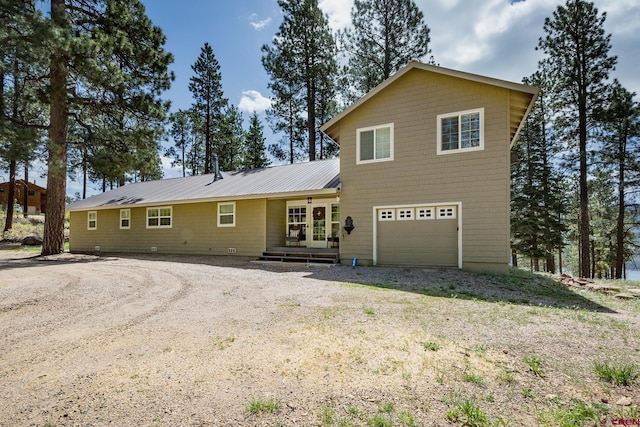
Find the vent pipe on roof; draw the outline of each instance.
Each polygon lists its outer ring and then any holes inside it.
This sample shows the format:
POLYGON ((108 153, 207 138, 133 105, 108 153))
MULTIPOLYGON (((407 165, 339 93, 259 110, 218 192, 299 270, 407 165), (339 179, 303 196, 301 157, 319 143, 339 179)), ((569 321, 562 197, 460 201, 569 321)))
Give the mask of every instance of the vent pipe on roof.
POLYGON ((219 167, 219 163, 218 156, 216 155, 214 156, 215 164, 215 171, 214 178, 213 182, 224 179, 220 172, 219 167))
POLYGON ((218 156, 214 155, 214 180, 205 185, 206 186, 210 185, 217 181, 224 179, 219 169, 219 165, 218 156))

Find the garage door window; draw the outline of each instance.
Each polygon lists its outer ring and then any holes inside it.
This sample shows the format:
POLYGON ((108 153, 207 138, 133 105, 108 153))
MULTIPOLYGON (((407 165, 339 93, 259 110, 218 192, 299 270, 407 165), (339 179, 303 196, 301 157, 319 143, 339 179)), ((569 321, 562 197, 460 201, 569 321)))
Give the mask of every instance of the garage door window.
POLYGON ((434 219, 434 208, 430 207, 426 207, 424 208, 417 208, 416 211, 416 219, 421 220, 427 220, 434 219))
POLYGON ((407 208, 403 209, 397 209, 397 219, 400 220, 413 220, 414 218, 414 209, 412 208, 407 208))
POLYGON ((451 219, 455 219, 456 217, 456 207, 454 206, 444 206, 438 208, 438 218, 441 219, 447 218, 451 219))
POLYGON ((378 219, 381 221, 394 221, 395 219, 395 210, 393 209, 387 209, 385 210, 379 210, 378 215, 378 219))

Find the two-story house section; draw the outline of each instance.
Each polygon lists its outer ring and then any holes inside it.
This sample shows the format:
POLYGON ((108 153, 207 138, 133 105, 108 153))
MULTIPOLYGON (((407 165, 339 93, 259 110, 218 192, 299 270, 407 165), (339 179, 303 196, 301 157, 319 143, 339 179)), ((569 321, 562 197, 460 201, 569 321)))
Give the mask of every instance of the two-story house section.
POLYGON ((360 262, 378 265, 404 265, 443 266, 482 270, 506 271, 508 267, 510 239, 510 150, 538 94, 537 88, 416 62, 412 62, 321 127, 321 130, 340 145, 340 179, 341 221, 350 216, 354 229, 341 237, 340 250, 343 262, 355 258, 360 262))

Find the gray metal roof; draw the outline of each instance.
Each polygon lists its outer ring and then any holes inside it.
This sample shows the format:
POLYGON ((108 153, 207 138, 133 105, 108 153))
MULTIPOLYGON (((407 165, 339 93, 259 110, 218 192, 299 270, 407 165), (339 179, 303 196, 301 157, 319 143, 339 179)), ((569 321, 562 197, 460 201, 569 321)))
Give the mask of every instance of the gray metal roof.
POLYGON ((193 201, 247 199, 253 198, 280 197, 299 195, 328 194, 335 193, 339 182, 339 159, 326 160, 223 173, 224 179, 213 182, 214 174, 134 183, 72 203, 66 209, 70 211, 98 208, 185 203, 193 201))

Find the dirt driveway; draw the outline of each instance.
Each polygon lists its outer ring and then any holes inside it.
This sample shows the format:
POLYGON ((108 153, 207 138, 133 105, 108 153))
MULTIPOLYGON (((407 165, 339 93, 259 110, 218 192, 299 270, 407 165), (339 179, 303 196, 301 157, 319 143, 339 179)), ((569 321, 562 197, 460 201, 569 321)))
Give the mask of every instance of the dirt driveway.
POLYGON ((542 293, 534 297, 507 289, 506 296, 490 295, 501 288, 496 284, 479 299, 469 291, 493 280, 447 270, 332 267, 256 264, 245 258, 217 257, 64 255, 46 258, 0 249, 0 426, 166 425, 179 426, 455 425, 456 420, 450 413, 461 400, 472 402, 490 419, 502 419, 510 425, 538 425, 543 413, 577 397, 587 402, 612 401, 626 395, 638 404, 638 386, 601 388, 590 366, 605 349, 623 345, 637 361, 639 347, 637 308, 614 310, 576 295, 558 303, 542 293), (536 354, 544 361, 545 375, 536 375, 522 360, 526 354, 536 354), (602 339, 604 330, 614 331, 602 339), (588 321, 576 318, 578 312, 588 321))

